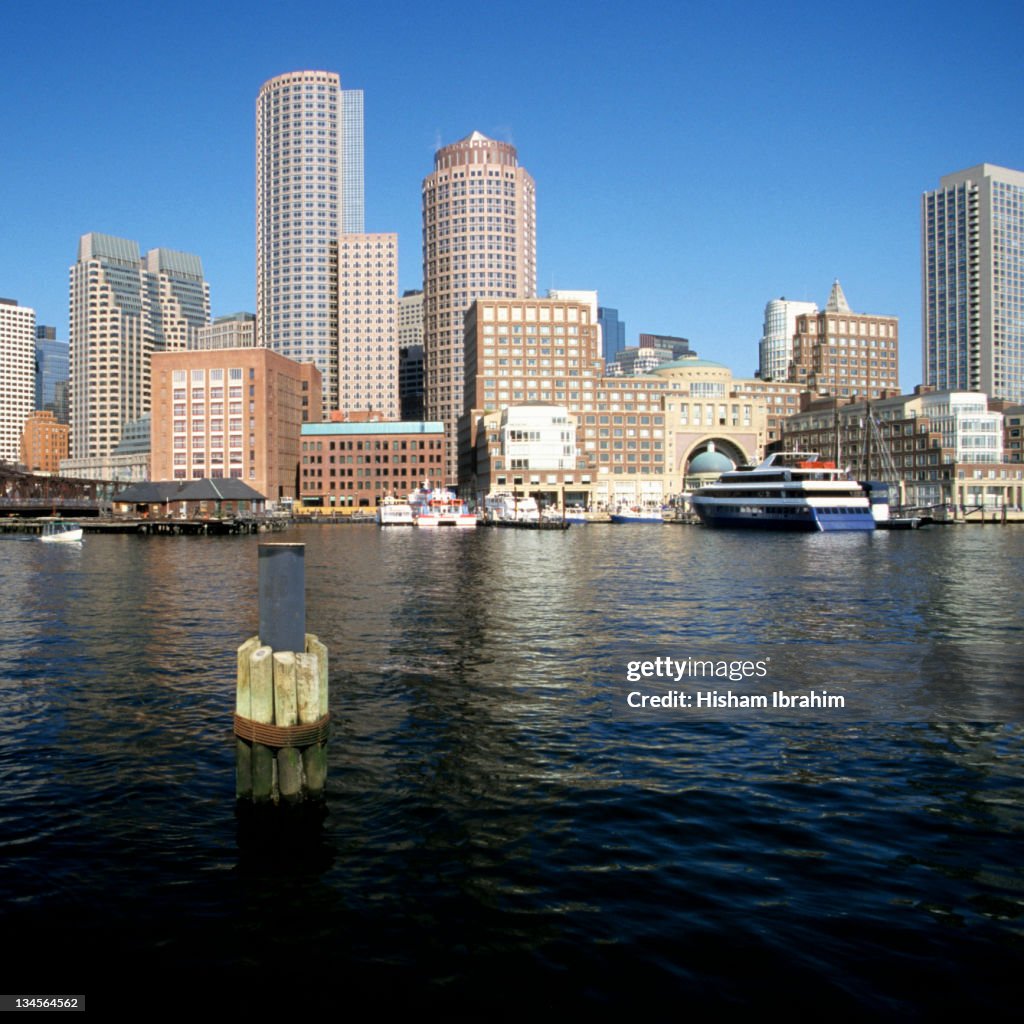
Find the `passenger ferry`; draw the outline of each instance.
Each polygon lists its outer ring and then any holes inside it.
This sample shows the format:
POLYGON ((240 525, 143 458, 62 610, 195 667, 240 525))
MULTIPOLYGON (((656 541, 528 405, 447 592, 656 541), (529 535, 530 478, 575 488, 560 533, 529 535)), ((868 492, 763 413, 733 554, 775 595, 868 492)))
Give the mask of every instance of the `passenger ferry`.
POLYGON ((453 492, 443 488, 431 488, 428 481, 423 486, 409 495, 408 503, 411 507, 414 525, 423 528, 446 527, 475 528, 478 521, 476 515, 468 509, 468 505, 453 492))
POLYGON ((776 452, 755 467, 740 468, 723 473, 718 481, 696 489, 691 498, 692 509, 706 526, 801 531, 875 530, 875 522, 865 490, 834 462, 821 460, 817 452, 776 452))
POLYGON ((379 526, 414 526, 413 508, 408 502, 389 495, 383 498, 376 512, 376 520, 379 526))

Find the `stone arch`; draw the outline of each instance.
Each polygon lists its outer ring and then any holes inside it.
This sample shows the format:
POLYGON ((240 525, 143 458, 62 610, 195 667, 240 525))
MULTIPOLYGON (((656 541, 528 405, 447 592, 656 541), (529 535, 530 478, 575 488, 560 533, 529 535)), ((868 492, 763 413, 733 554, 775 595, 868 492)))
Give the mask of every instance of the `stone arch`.
POLYGON ((690 445, 681 458, 678 469, 684 476, 691 460, 706 450, 709 442, 713 443, 716 450, 729 458, 737 467, 756 461, 756 453, 748 452, 734 439, 720 434, 708 433, 690 445))

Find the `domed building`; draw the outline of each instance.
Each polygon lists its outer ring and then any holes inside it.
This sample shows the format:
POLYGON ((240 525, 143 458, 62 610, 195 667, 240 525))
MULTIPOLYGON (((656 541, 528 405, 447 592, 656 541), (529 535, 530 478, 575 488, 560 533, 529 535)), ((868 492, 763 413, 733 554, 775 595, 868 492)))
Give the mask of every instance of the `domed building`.
POLYGON ((689 491, 715 481, 724 473, 735 469, 735 463, 723 453, 716 450, 714 442, 708 442, 706 448, 695 455, 688 465, 684 479, 685 488, 689 491))

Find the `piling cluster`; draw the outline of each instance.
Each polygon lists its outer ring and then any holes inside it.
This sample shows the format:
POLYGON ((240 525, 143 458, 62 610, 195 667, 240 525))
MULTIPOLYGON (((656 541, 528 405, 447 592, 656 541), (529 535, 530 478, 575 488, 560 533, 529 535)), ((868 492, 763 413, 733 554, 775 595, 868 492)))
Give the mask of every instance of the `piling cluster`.
POLYGON ((260 544, 259 549, 259 634, 245 641, 237 651, 237 689, 234 731, 236 738, 236 799, 257 804, 280 803, 291 804, 323 800, 326 781, 329 716, 327 647, 314 635, 305 632, 304 544, 260 544))
POLYGON ((249 639, 238 648, 237 694, 234 728, 236 739, 236 798, 255 803, 296 803, 323 798, 327 775, 328 691, 328 660, 326 647, 312 634, 305 634, 305 651, 275 651, 257 636, 249 639))

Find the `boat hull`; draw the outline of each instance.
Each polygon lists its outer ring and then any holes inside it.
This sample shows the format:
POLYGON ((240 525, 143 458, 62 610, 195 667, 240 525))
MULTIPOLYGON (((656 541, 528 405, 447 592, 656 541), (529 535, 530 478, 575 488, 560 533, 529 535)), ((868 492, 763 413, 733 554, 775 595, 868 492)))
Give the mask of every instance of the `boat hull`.
POLYGON ((76 528, 72 529, 68 529, 58 532, 43 532, 39 539, 45 543, 57 543, 70 544, 79 543, 83 540, 84 532, 81 528, 76 528))
POLYGON ((664 518, 660 515, 655 516, 633 515, 625 515, 614 513, 610 515, 610 522, 618 524, 664 524, 664 518))
POLYGON ((469 514, 454 515, 450 516, 445 514, 435 515, 427 515, 416 516, 415 523, 416 527, 429 529, 442 528, 473 529, 478 525, 475 515, 469 514))
POLYGON ((818 509, 808 506, 793 506, 785 508, 767 508, 755 510, 723 505, 711 505, 694 500, 693 509, 704 525, 715 528, 742 529, 797 532, 828 532, 873 531, 876 525, 869 509, 865 508, 850 512, 841 511, 837 509, 818 509))

